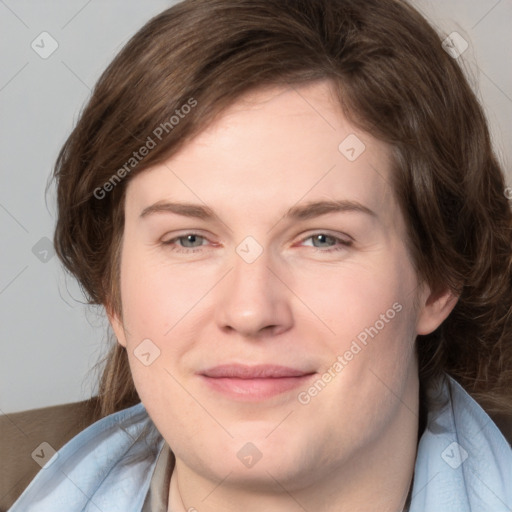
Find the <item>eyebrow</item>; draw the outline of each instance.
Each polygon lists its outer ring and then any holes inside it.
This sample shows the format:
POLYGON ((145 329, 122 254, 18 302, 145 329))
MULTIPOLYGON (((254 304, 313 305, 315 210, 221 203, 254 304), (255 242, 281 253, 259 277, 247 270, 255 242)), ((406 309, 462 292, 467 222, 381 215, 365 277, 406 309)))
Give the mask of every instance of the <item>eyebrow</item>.
MULTIPOLYGON (((348 212, 356 212, 365 214, 373 217, 377 217, 376 213, 367 207, 356 201, 346 200, 326 200, 310 202, 302 205, 297 205, 290 208, 283 217, 283 219, 302 220, 307 220, 331 213, 348 212)), ((171 213, 187 217, 207 220, 218 219, 218 217, 212 209, 207 206, 189 203, 160 201, 143 209, 139 218, 149 217, 147 216, 158 213, 171 213)))

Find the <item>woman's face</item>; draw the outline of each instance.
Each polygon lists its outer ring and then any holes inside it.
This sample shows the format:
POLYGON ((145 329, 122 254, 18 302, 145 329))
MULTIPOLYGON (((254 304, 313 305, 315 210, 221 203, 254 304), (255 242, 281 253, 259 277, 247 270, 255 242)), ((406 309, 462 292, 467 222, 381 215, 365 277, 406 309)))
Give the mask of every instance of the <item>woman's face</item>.
POLYGON ((218 482, 229 476, 230 483, 259 486, 273 479, 289 490, 311 484, 349 465, 356 470, 384 453, 384 440, 399 439, 405 430, 417 427, 418 383, 414 337, 434 330, 447 314, 419 283, 405 245, 405 224, 390 186, 391 159, 386 145, 354 127, 342 115, 328 82, 316 82, 307 86, 261 90, 245 96, 169 160, 134 177, 127 187, 121 269, 122 321, 112 315, 110 319, 120 343, 126 347, 136 388, 151 418, 176 455, 177 467, 218 482))

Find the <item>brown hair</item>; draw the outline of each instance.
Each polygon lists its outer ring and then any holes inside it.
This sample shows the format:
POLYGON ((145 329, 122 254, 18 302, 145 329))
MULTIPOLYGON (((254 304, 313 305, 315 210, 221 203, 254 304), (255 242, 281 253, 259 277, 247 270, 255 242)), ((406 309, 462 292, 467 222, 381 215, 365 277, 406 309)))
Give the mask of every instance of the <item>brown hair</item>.
MULTIPOLYGON (((121 315, 119 288, 120 253, 124 222, 124 196, 127 183, 137 173, 168 158, 245 92, 271 84, 293 86, 315 80, 330 80, 335 84, 344 113, 360 127, 391 145, 395 157, 394 190, 408 227, 408 245, 418 275, 435 290, 447 286, 461 297, 451 315, 433 334, 417 337, 420 380, 422 387, 444 371, 456 378, 489 412, 512 412, 512 262, 511 253, 512 213, 505 192, 504 177, 492 149, 485 116, 457 61, 442 49, 441 38, 416 10, 401 0, 185 0, 150 20, 127 44, 101 76, 78 123, 59 154, 54 175, 58 183, 58 219, 54 241, 59 258, 80 283, 91 303, 102 304, 121 315), (149 139, 157 144, 145 157, 130 160, 149 139), (194 101, 196 105, 176 123, 178 111, 194 101), (156 141, 155 129, 164 126, 161 139, 156 141)), ((101 417, 138 402, 125 349, 115 342, 106 360, 99 391, 101 417)))

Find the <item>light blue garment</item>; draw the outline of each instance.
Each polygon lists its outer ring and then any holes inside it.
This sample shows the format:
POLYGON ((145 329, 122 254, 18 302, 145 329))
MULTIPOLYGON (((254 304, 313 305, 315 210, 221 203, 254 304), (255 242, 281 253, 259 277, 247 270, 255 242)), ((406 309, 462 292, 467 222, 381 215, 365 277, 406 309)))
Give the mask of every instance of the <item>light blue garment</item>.
POLYGON ((512 449, 498 428, 487 414, 456 381, 447 376, 447 380, 441 382, 438 388, 429 390, 431 395, 438 394, 442 406, 429 410, 427 427, 420 440, 416 463, 410 512, 512 512, 512 449))
MULTIPOLYGON (((130 408, 111 415, 97 422, 76 436, 60 449, 38 474, 8 512, 141 512, 158 455, 165 442, 149 418, 143 404, 138 404, 130 408)), ((410 512, 510 512, 512 508, 512 449, 497 427, 483 410, 458 383, 449 377, 441 382, 438 388, 430 391, 437 393, 441 404, 429 410, 427 427, 419 442, 415 471, 410 512)))

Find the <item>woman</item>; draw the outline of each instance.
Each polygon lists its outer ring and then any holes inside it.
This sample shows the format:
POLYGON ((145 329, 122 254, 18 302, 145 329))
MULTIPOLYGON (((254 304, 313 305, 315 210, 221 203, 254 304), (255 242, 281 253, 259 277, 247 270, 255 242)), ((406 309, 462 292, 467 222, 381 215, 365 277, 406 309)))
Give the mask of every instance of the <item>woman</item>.
POLYGON ((10 510, 195 511, 437 511, 506 511, 512 507, 512 453, 509 445, 488 414, 512 413, 511 240, 512 216, 503 176, 493 152, 483 112, 456 61, 427 22, 406 2, 394 0, 186 0, 154 18, 134 36, 103 74, 56 164, 59 215, 54 242, 60 258, 88 293, 91 303, 104 305, 117 340, 107 359, 100 388, 100 420, 67 443, 36 478, 10 510))

